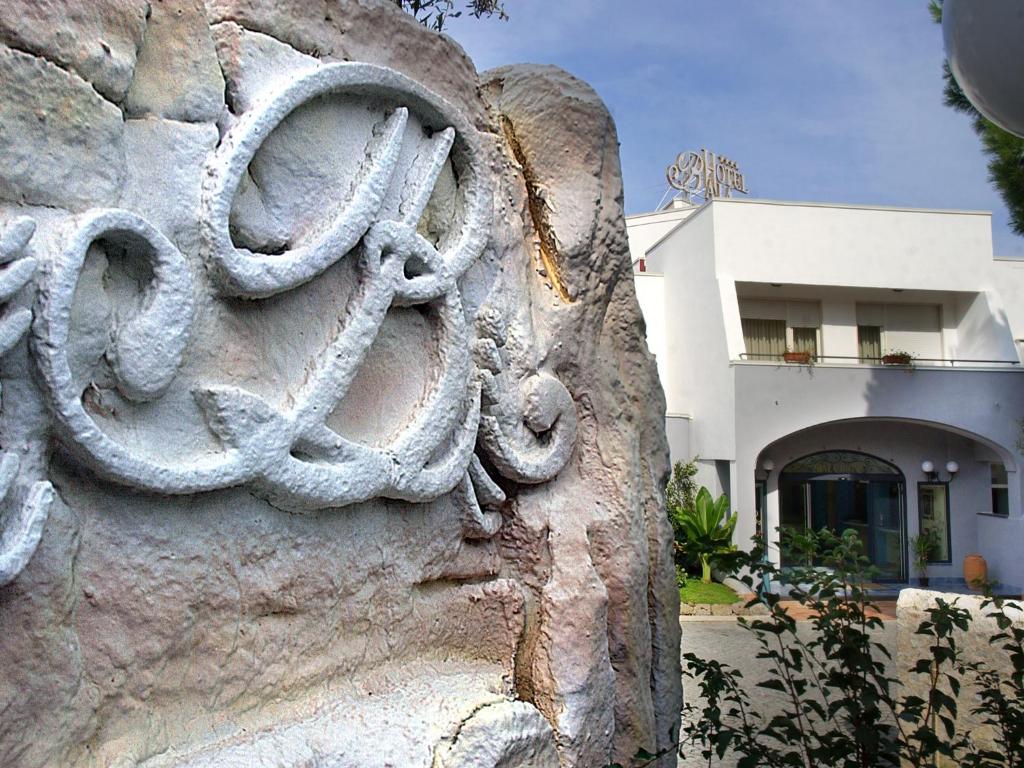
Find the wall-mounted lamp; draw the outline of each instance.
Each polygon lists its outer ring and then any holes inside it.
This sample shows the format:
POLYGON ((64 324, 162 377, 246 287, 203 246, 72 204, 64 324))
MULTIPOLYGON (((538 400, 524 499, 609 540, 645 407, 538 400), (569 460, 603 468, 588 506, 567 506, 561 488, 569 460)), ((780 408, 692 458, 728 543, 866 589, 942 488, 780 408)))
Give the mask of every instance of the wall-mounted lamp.
MULTIPOLYGON (((926 460, 921 463, 921 471, 927 476, 930 481, 940 481, 938 473, 933 462, 926 460)), ((951 460, 946 463, 945 468, 949 476, 945 482, 951 482, 955 477, 959 470, 959 464, 955 461, 951 460)))
POLYGON ((774 469, 775 465, 773 460, 770 458, 764 458, 761 463, 761 468, 765 471, 766 475, 766 481, 774 469))

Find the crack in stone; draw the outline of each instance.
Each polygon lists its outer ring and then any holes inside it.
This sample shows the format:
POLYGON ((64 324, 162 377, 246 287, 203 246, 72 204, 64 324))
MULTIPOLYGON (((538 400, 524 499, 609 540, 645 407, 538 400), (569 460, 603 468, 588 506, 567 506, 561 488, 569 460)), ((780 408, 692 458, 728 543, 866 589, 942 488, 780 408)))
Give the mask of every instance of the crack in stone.
POLYGON ((85 78, 69 65, 63 64, 41 53, 24 48, 10 42, 0 40, 0 44, 12 51, 26 55, 51 65, 85 84, 100 98, 107 103, 121 111, 121 107, 119 103, 114 101, 99 91, 92 82, 85 78))
POLYGON ((570 304, 575 301, 564 281, 561 271, 561 260, 554 231, 550 224, 547 204, 539 192, 541 186, 518 140, 511 120, 502 113, 499 117, 506 142, 517 162, 521 167, 526 189, 528 207, 531 219, 538 236, 541 260, 551 285, 564 303, 570 304))

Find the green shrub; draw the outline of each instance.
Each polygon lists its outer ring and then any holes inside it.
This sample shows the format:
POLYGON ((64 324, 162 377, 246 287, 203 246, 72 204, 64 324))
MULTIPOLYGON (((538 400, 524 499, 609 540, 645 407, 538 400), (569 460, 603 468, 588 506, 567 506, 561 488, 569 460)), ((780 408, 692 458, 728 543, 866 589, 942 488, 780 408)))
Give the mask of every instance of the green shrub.
MULTIPOLYGON (((696 456, 688 462, 676 462, 673 467, 672 475, 666 487, 666 504, 671 521, 673 509, 679 511, 693 507, 698 489, 697 483, 694 479, 698 471, 697 463, 700 456, 696 456)), ((1024 433, 1024 426, 1021 431, 1024 433)))
MULTIPOLYGON (((965 768, 1022 768, 1024 764, 1024 630, 1012 624, 1020 605, 988 597, 982 604, 999 629, 989 642, 1007 652, 1011 669, 994 669, 981 662, 966 662, 956 638, 970 629, 971 614, 941 597, 915 632, 930 639, 930 657, 917 661, 910 674, 922 676, 928 687, 924 697, 898 696, 898 681, 886 675, 884 660, 890 655, 874 633, 882 624, 864 588, 876 575, 854 530, 839 536, 826 532, 783 533, 784 544, 826 566, 795 568, 784 574, 763 559, 763 547, 742 556, 749 575, 742 579, 757 595, 749 604, 763 603, 769 610, 767 617, 739 621, 757 637, 758 657, 772 662, 768 678, 748 683, 740 672, 718 661, 685 653, 686 676, 696 681, 705 703, 688 706, 678 751, 681 756, 698 748, 706 766, 790 768, 903 766, 909 768, 951 764, 965 768), (958 693, 967 682, 976 687, 970 711, 988 727, 996 748, 981 747, 957 727, 958 693), (764 590, 765 576, 791 583, 790 596, 811 611, 810 632, 797 633, 797 623, 781 604, 779 595, 764 590), (780 711, 767 718, 751 704, 751 686, 779 692, 787 702, 780 711)), ((676 747, 656 753, 639 750, 631 767, 653 766, 676 747)))
POLYGON ((706 487, 701 487, 696 496, 693 506, 677 512, 676 519, 681 535, 676 537, 676 545, 681 552, 697 560, 701 569, 701 578, 704 583, 711 583, 711 568, 714 563, 721 566, 731 571, 729 556, 734 554, 736 549, 732 542, 737 519, 736 515, 728 516, 729 498, 723 494, 715 501, 706 487))
POLYGON ((911 550, 913 554, 913 562, 915 570, 921 578, 927 578, 927 571, 928 565, 938 551, 940 542, 938 534, 933 528, 923 528, 918 535, 911 538, 911 550))
POLYGON ((676 563, 675 568, 677 587, 682 590, 686 585, 688 580, 688 576, 685 569, 680 565, 676 563))

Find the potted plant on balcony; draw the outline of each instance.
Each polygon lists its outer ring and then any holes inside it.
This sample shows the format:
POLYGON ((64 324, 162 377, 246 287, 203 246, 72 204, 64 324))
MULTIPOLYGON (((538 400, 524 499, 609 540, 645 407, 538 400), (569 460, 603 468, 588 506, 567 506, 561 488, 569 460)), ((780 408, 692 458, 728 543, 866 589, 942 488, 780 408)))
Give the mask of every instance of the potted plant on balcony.
POLYGON ((939 541, 937 532, 931 528, 923 528, 918 536, 911 538, 911 548, 913 552, 913 559, 915 570, 918 574, 920 587, 925 588, 929 587, 929 578, 927 572, 928 565, 938 550, 939 541))
POLYGON ((813 359, 811 351, 795 351, 790 348, 787 348, 783 355, 784 362, 794 364, 810 365, 813 359))
POLYGON ((901 350, 892 350, 882 355, 881 361, 883 365, 912 366, 914 361, 914 355, 909 352, 901 350))

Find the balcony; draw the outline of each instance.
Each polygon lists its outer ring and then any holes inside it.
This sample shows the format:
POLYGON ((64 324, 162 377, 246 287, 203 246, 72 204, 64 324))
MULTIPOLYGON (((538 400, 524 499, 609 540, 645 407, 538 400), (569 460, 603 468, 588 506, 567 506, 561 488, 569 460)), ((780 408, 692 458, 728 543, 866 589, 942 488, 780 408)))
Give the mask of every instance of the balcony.
POLYGON ((1024 371, 1016 361, 938 360, 943 364, 904 366, 864 364, 855 359, 836 362, 820 362, 809 366, 770 361, 737 360, 731 364, 736 406, 737 444, 763 446, 780 437, 817 425, 863 419, 939 424, 960 434, 983 435, 990 443, 1013 448, 1024 436, 1024 371))
POLYGON ((740 362, 794 366, 814 366, 823 365, 846 366, 861 366, 891 368, 915 368, 919 366, 968 369, 985 368, 1013 368, 1020 369, 1020 361, 1015 359, 937 358, 912 356, 907 359, 899 355, 884 355, 876 357, 869 357, 834 355, 821 355, 806 353, 789 353, 790 359, 785 359, 786 355, 772 354, 741 353, 739 357, 740 362), (802 354, 806 355, 802 358, 798 356, 802 354))

